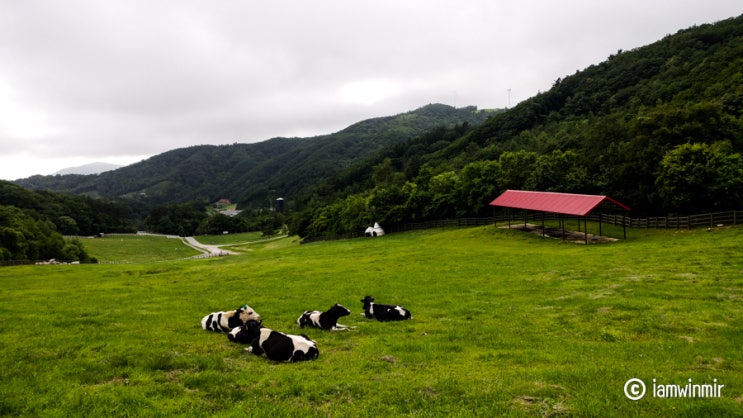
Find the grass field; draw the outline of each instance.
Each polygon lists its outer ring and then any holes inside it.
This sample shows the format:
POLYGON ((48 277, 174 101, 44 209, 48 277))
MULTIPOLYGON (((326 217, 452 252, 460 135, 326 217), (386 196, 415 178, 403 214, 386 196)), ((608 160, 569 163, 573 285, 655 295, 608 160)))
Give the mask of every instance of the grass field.
POLYGON ((144 263, 170 261, 177 259, 183 259, 201 254, 200 252, 183 244, 179 238, 168 238, 164 236, 159 236, 124 234, 111 234, 103 238, 80 238, 87 251, 101 263, 144 263))
POLYGON ((252 242, 261 240, 262 232, 249 232, 247 233, 224 234, 220 235, 204 235, 196 237, 199 242, 209 245, 232 245, 237 243, 252 242))
POLYGON ((339 416, 741 416, 743 405, 743 227, 706 230, 629 231, 627 241, 592 245, 573 244, 491 227, 389 234, 384 237, 298 245, 295 237, 236 248, 245 254, 201 260, 182 260, 181 249, 168 250, 177 240, 114 246, 88 246, 90 254, 104 260, 120 258, 129 264, 20 266, 0 268, 0 416, 339 416), (303 331, 317 341, 321 356, 314 362, 280 365, 248 353, 222 335, 201 331, 199 320, 211 311, 232 309, 247 302, 263 316, 265 327, 300 334, 296 319, 306 309, 325 309, 338 302, 353 310, 341 323, 358 327, 350 332, 303 331), (378 323, 361 318, 361 298, 369 293, 379 302, 401 304, 413 311, 413 320, 399 323, 378 323), (724 384, 720 398, 662 398, 654 395, 653 378, 659 385, 724 384), (634 402, 625 396, 624 385, 631 378, 641 379, 647 386, 645 397, 634 402), (141 245, 167 262, 137 254, 141 245))

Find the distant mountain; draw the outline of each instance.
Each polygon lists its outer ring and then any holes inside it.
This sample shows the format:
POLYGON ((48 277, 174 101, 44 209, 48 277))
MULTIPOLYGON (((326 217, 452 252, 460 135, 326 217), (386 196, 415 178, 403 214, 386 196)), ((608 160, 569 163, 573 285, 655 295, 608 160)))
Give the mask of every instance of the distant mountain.
POLYGON ((226 197, 243 207, 262 207, 280 196, 292 201, 300 195, 307 196, 322 181, 356 163, 372 156, 389 146, 403 142, 438 127, 451 127, 458 125, 477 126, 499 111, 479 110, 473 106, 461 108, 440 104, 430 104, 416 110, 393 116, 375 118, 359 122, 336 133, 308 138, 274 138, 259 143, 223 145, 202 145, 172 150, 114 171, 88 175, 34 176, 13 182, 23 187, 109 198, 127 197, 141 199, 153 204, 179 203, 195 200, 215 201, 226 197))
POLYGON ((95 162, 80 166, 74 167, 65 168, 58 171, 52 175, 57 175, 80 174, 78 175, 96 174, 117 169, 124 166, 102 162, 95 162))

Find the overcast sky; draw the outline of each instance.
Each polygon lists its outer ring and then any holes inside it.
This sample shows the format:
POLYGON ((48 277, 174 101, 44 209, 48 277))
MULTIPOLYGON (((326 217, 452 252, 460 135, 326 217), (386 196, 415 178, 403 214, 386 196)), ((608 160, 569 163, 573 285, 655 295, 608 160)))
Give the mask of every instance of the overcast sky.
POLYGON ((502 109, 550 88, 554 80, 605 60, 610 54, 646 45, 690 26, 722 20, 743 14, 741 0, 637 0, 615 1, 579 0, 377 0, 369 1, 281 0, 265 1, 137 0, 105 1, 91 0, 39 1, 0 1, 0 179, 16 179, 99 161, 126 165, 175 148, 197 145, 257 142, 279 136, 306 137, 336 132, 356 122, 373 117, 395 115, 432 103, 502 109))

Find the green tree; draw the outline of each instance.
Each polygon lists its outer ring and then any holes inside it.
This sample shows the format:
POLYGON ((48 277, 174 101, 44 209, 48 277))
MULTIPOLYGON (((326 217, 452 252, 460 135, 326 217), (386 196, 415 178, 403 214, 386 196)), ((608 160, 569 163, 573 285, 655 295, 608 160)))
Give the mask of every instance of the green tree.
POLYGON ((374 222, 378 222, 383 225, 404 223, 406 216, 405 206, 408 198, 404 190, 404 185, 399 186, 393 185, 393 186, 382 188, 375 188, 368 200, 368 212, 371 216, 374 222))
POLYGON ((362 195, 356 194, 348 197, 343 201, 343 205, 339 213, 342 229, 347 232, 363 232, 365 228, 373 224, 374 221, 371 213, 368 208, 367 199, 362 195))
POLYGON ((499 190, 500 166, 497 161, 479 161, 468 164, 460 171, 459 178, 459 199, 462 215, 467 216, 482 216, 488 213, 490 209, 487 204, 497 196, 499 190))
POLYGON ((234 217, 223 215, 225 214, 217 213, 204 219, 203 219, 196 230, 196 234, 221 234, 225 231, 232 233, 244 232, 248 230, 247 223, 241 218, 236 216, 234 217))
POLYGON ((63 215, 58 218, 56 224, 58 229, 61 234, 66 235, 78 235, 79 229, 77 223, 75 219, 67 215, 63 215))
POLYGON ((154 207, 150 212, 149 216, 145 220, 144 224, 151 232, 184 236, 194 235, 202 221, 206 218, 205 204, 202 202, 191 202, 193 203, 166 205, 154 207))
POLYGON ((0 206, 0 260, 28 260, 33 261, 53 259, 69 261, 91 262, 90 258, 79 240, 66 241, 60 233, 56 231, 53 223, 46 220, 36 220, 19 209, 11 206, 0 206))
POLYGON ((502 190, 513 189, 523 189, 526 182, 534 168, 537 158, 537 153, 522 150, 517 152, 505 152, 501 154, 498 160, 500 168, 500 185, 502 190))
POLYGON ((710 208, 721 209, 731 209, 739 206, 743 201, 743 159, 739 153, 730 153, 730 143, 723 142, 710 145, 703 143, 689 143, 678 146, 666 153, 661 161, 656 180, 660 195, 668 209, 688 213, 692 213, 710 208))
POLYGON ((576 152, 571 150, 563 151, 556 150, 548 154, 538 156, 531 172, 525 184, 525 189, 544 191, 567 192, 577 192, 582 190, 586 184, 587 173, 586 168, 580 165, 580 160, 579 156, 576 152))

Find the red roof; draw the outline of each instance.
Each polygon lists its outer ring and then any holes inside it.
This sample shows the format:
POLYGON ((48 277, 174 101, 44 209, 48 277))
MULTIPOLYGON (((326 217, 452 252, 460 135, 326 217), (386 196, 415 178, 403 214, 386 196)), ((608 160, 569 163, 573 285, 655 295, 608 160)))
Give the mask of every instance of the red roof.
POLYGON ((605 201, 613 204, 629 212, 630 208, 607 196, 544 192, 512 190, 507 190, 489 204, 492 206, 497 206, 517 209, 547 212, 580 216, 585 216, 605 201))

